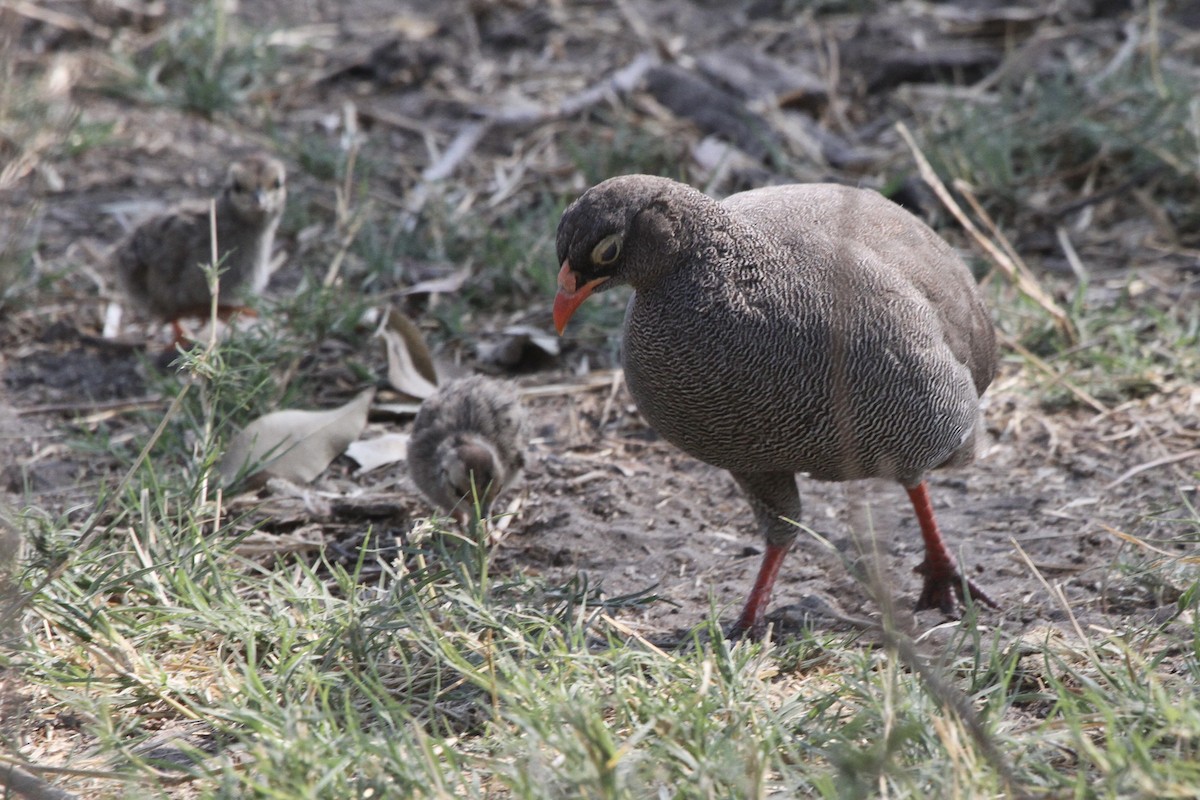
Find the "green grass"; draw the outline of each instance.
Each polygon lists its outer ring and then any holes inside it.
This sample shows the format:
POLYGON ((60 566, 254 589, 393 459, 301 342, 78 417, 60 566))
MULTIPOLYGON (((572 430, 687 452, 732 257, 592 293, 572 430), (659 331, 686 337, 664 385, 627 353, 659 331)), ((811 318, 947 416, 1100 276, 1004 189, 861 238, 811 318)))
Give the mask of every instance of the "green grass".
MULTIPOLYGON (((1165 796, 1200 784, 1196 747, 1200 737, 1194 591, 1184 608, 1194 619, 1188 630, 1130 629, 1071 646, 1054 637, 1004 649, 976 639, 951 650, 938 667, 977 710, 997 747, 1009 757, 1018 786, 1010 788, 988 764, 955 712, 890 650, 863 646, 844 636, 804 637, 777 648, 724 641, 714 620, 700 620, 691 643, 668 653, 620 633, 581 584, 563 587, 490 575, 487 555, 472 541, 447 548, 445 536, 426 537, 394 559, 365 547, 358 565, 283 557, 261 563, 237 556, 238 537, 211 530, 212 509, 199 494, 146 467, 140 491, 129 490, 105 535, 73 556, 67 570, 32 601, 25 639, 2 663, 22 670, 44 713, 70 713, 80 720, 100 759, 89 766, 119 774, 99 782, 110 797, 170 796, 169 774, 206 797, 507 796, 527 798, 756 797, 779 793, 833 798, 896 795, 1002 797, 1019 788, 1044 796, 1165 796), (203 735, 172 764, 149 756, 139 746, 164 726, 193 720, 203 735), (380 578, 360 581, 361 566, 374 561, 384 566, 380 578)), ((52 527, 48 551, 69 552, 79 538, 76 530, 52 527)))
POLYGON ((242 30, 221 0, 208 0, 196 4, 189 15, 169 23, 166 33, 144 49, 133 54, 121 53, 122 75, 110 84, 109 91, 156 105, 170 105, 209 116, 239 111, 252 94, 264 86, 277 65, 266 35, 242 30))

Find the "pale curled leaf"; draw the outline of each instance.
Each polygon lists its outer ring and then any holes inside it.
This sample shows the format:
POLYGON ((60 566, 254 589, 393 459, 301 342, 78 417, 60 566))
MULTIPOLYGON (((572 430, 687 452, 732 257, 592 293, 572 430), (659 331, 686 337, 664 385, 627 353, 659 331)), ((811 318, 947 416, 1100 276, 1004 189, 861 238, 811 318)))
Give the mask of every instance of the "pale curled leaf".
POLYGON ((417 282, 401 291, 400 295, 452 293, 459 290, 470 276, 470 268, 464 268, 447 275, 417 282))
POLYGON ((271 476, 306 484, 315 478, 360 435, 367 423, 367 412, 376 391, 372 388, 364 391, 343 406, 325 411, 286 410, 269 413, 253 421, 231 440, 217 468, 227 483, 232 480, 244 469, 254 470, 246 479, 252 482, 259 482, 271 476))
POLYGON ((432 357, 418 327, 404 315, 394 309, 389 311, 378 333, 384 340, 388 364, 388 381, 397 391, 414 398, 423 399, 433 394, 437 389, 437 376, 432 357))
POLYGON ((401 461, 407 458, 407 452, 410 434, 404 433, 390 433, 370 439, 361 439, 354 442, 347 448, 346 455, 358 463, 360 467, 355 474, 360 475, 383 466, 401 461))
POLYGON ((514 325, 504 329, 503 334, 516 338, 524 337, 532 344, 551 356, 555 356, 559 354, 561 347, 561 339, 537 327, 522 325, 514 325))

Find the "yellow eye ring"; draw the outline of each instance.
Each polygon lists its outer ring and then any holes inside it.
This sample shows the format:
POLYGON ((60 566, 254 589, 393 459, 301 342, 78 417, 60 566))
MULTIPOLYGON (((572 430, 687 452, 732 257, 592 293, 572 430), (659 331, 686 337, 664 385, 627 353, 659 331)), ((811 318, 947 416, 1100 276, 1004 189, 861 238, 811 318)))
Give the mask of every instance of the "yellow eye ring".
POLYGON ((601 240, 592 250, 592 262, 598 265, 605 266, 613 263, 620 256, 622 241, 622 236, 619 234, 612 234, 601 240))

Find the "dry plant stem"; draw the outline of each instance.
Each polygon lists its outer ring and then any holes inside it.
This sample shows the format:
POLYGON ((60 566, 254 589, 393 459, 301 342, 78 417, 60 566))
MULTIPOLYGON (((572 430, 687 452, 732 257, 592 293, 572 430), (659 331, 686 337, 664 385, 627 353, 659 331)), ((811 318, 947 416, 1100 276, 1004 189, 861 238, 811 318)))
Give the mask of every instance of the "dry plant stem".
MULTIPOLYGON (((858 627, 878 632, 885 647, 894 651, 900 662, 920 677, 930 695, 955 714, 965 727, 985 759, 1005 784, 1006 796, 1023 798, 1031 795, 1020 787, 1011 764, 983 723, 969 699, 919 654, 910 625, 900 626, 895 608, 892 589, 884 584, 882 577, 885 573, 878 548, 870 547, 871 557, 867 574, 866 586, 881 611, 879 622, 834 615, 858 627)), ((873 528, 869 526, 867 536, 857 538, 875 544, 878 540, 873 528)))
POLYGON ((219 302, 219 292, 220 280, 216 270, 219 263, 219 253, 215 209, 216 203, 215 199, 209 199, 209 210, 210 237, 212 273, 209 279, 209 288, 211 296, 210 317, 210 334, 207 352, 211 352, 215 348, 220 307, 219 302))
POLYGON ((200 714, 172 697, 167 689, 156 686, 151 682, 144 679, 136 672, 128 666, 112 656, 109 652, 97 646, 91 646, 86 649, 101 662, 115 673, 138 685, 146 692, 156 697, 184 717, 191 720, 199 720, 204 718, 200 714))
MULTIPOLYGON (((910 631, 905 630, 898 624, 892 590, 883 583, 884 572, 877 547, 871 547, 870 568, 866 574, 866 585, 880 610, 880 621, 858 618, 829 609, 830 616, 866 631, 878 632, 885 647, 894 650, 901 663, 919 676, 931 696, 959 717, 986 760, 1001 778, 1009 798, 1026 798, 1031 794, 1021 787, 1008 760, 967 698, 934 667, 921 657, 910 631)), ((874 543, 878 540, 868 521, 868 536, 855 538, 874 543)))
MULTIPOLYGON (((92 541, 106 529, 98 526, 100 521, 115 497, 121 496, 148 455, 164 432, 168 424, 178 413, 192 384, 186 383, 175 397, 155 430, 129 469, 112 492, 108 494, 93 512, 73 550, 59 559, 30 591, 19 597, 7 608, 0 612, 0 630, 4 629, 14 621, 17 615, 29 601, 65 572, 75 554, 83 552, 92 541)), ((201 358, 208 359, 217 346, 216 323, 218 316, 217 278, 214 271, 211 313, 212 330, 207 347, 201 358)), ((215 201, 210 200, 209 207, 210 229, 213 263, 216 264, 218 255, 216 233, 215 201)), ((204 441, 211 441, 211 422, 204 441)))
POLYGON ((322 287, 329 288, 335 283, 340 273, 341 266, 350 248, 366 220, 366 215, 360 215, 351 222, 342 240, 339 244, 339 248, 331 262, 322 282, 322 287))
POLYGON ((663 659, 677 663, 678 659, 666 652, 624 623, 612 617, 606 613, 602 613, 599 618, 618 632, 635 640, 647 649, 663 659))
POLYGON ((1014 268, 1023 276, 1029 280, 1036 282, 1035 276, 1004 234, 1000 230, 994 221, 979 202, 971 186, 964 180, 957 178, 953 181, 954 189, 961 195, 990 235, 1009 258, 1014 268))
POLYGON ((842 96, 838 89, 840 82, 840 52, 837 38, 825 34, 819 26, 810 26, 814 48, 822 62, 822 75, 825 80, 830 115, 843 134, 851 134, 854 129, 846 115, 842 96))
POLYGON ((459 164, 471 154, 493 123, 486 120, 482 122, 473 122, 463 127, 438 159, 428 167, 422 174, 422 181, 426 183, 434 183, 448 178, 459 164))
MULTIPOLYGON (((4 786, 3 778, 9 767, 13 768, 18 772, 22 772, 21 767, 40 774, 69 776, 136 783, 151 782, 155 784, 180 784, 193 780, 192 776, 166 773, 143 765, 144 770, 151 773, 151 776, 137 776, 129 773, 103 770, 80 769, 58 766, 47 766, 18 761, 0 754, 0 786, 4 786)), ((49 794, 41 795, 27 791, 27 796, 31 798, 47 798, 53 800, 73 798, 77 796, 48 786, 49 794)))
POLYGON ((608 397, 603 405, 596 432, 600 433, 608 421, 623 381, 623 371, 615 371, 613 377, 611 388, 608 397))
POLYGON ((1074 247, 1065 228, 1060 225, 1054 230, 1061 249, 1078 281, 1082 284, 1086 284, 1090 279, 1086 268, 1074 247))
POLYGON ((8 9, 23 17, 74 33, 83 33, 98 39, 108 40, 112 38, 112 32, 106 27, 97 25, 89 20, 75 17, 43 7, 39 4, 22 0, 8 0, 3 5, 8 9))
POLYGON ((577 382, 548 384, 540 386, 528 386, 519 388, 519 394, 524 398, 549 397, 556 397, 588 392, 604 388, 609 388, 623 376, 623 370, 599 370, 592 372, 577 382))
MULTIPOLYGON (((904 665, 919 675, 928 692, 958 717, 993 770, 999 775, 1005 786, 1005 796, 1019 798, 1030 797, 1030 793, 1022 789, 1018 783, 1010 763, 982 722, 966 696, 944 678, 941 673, 925 661, 920 655, 912 638, 897 628, 890 613, 884 613, 884 623, 879 629, 884 644, 893 650, 904 665)), ((880 595, 885 594, 884 590, 880 587, 880 595)))
POLYGON ((1004 345, 1020 355, 1039 370, 1053 378, 1055 384, 1061 384, 1072 394, 1084 403, 1100 413, 1107 413, 1111 410, 1103 403, 1075 385, 1048 363, 1030 351, 1018 342, 997 329, 996 336, 1004 345))
POLYGON ((984 235, 957 203, 918 147, 910 131, 901 121, 894 126, 912 152, 922 178, 961 225, 1001 271, 1017 286, 1018 290, 1036 302, 1054 318, 1061 331, 1071 344, 1078 340, 1078 334, 1070 318, 1030 275, 1027 267, 1023 269, 1008 254, 984 235))
POLYGON ((655 35, 652 28, 641 14, 630 4, 629 0, 615 0, 615 4, 634 34, 646 44, 662 50, 661 42, 655 35))

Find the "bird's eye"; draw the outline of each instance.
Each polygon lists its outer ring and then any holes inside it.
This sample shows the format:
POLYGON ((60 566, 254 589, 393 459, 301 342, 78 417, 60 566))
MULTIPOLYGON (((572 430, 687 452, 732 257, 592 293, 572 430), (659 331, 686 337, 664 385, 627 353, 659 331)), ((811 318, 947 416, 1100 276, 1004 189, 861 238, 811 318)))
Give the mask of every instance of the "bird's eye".
POLYGON ((592 257, 593 263, 600 265, 608 265, 614 262, 618 257, 621 251, 622 239, 621 234, 612 234, 601 240, 595 247, 592 252, 592 257))
POLYGON ((282 179, 278 177, 274 180, 272 187, 273 189, 277 190, 282 187, 282 179))

